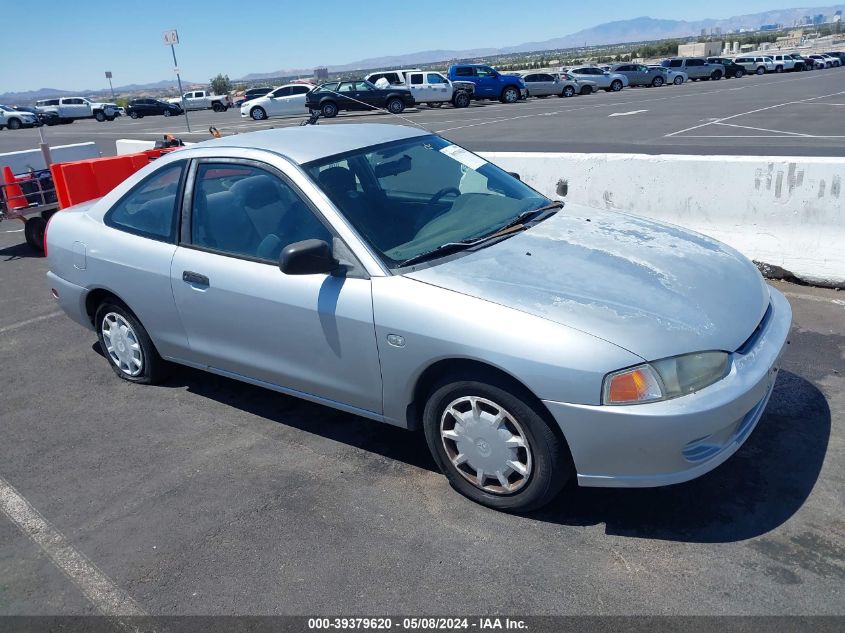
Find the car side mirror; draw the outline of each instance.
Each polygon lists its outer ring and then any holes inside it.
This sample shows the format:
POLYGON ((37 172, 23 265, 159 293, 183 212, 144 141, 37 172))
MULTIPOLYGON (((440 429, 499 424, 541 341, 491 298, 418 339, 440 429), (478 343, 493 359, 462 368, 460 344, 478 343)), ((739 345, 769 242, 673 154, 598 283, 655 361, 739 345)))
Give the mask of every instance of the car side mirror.
POLYGON ((339 263, 332 255, 331 247, 324 240, 309 239, 291 244, 284 248, 280 257, 279 267, 284 274, 293 275, 326 274, 334 271, 339 267, 339 263))

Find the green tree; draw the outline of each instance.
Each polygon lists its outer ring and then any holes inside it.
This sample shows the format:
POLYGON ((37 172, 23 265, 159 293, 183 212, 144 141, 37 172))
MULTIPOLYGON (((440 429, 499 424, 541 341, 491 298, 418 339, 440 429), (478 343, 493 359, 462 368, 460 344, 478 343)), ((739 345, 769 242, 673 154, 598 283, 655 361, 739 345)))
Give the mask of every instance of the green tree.
POLYGON ((213 93, 220 95, 228 94, 232 89, 232 85, 228 75, 219 74, 210 80, 210 86, 213 93))

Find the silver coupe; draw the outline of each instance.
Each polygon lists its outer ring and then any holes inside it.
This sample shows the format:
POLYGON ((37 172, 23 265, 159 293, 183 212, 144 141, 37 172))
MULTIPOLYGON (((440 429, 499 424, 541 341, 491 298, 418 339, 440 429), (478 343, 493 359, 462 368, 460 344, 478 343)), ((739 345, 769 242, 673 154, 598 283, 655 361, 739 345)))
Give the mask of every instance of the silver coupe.
POLYGON ((398 126, 362 124, 300 127, 227 136, 175 151, 144 168, 101 199, 55 213, 47 229, 50 288, 59 305, 74 320, 96 332, 104 355, 119 378, 144 385, 162 380, 172 363, 195 367, 408 429, 422 428, 434 459, 458 491, 482 504, 509 511, 527 511, 549 502, 570 479, 583 486, 647 487, 683 482, 710 471, 731 456, 754 430, 768 402, 791 323, 791 308, 782 294, 767 285, 753 264, 731 248, 699 234, 625 214, 561 205, 480 157, 427 131, 398 126))

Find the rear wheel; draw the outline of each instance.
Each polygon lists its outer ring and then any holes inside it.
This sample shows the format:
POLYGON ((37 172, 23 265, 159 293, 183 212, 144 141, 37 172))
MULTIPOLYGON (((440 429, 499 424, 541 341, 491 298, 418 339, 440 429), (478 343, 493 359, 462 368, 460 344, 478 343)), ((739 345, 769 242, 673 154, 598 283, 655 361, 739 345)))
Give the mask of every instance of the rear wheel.
POLYGON ((756 73, 757 75, 761 75, 765 74, 766 70, 765 67, 761 66, 756 69, 756 73))
POLYGON ((163 114, 164 117, 170 117, 172 114, 170 110, 169 109, 165 109, 162 114, 163 114))
POLYGON ((400 114, 405 110, 405 105, 402 99, 396 97, 389 99, 386 105, 389 112, 393 114, 400 114))
POLYGON ((516 103, 519 99, 519 92, 516 88, 512 86, 507 86, 502 92, 500 99, 503 103, 516 103))
POLYGON ((260 121, 266 119, 267 117, 266 111, 260 106, 255 106, 250 111, 250 116, 253 120, 260 121))
POLYGON ((575 95, 575 90, 573 86, 565 86, 561 94, 561 96, 567 98, 571 97, 575 95))
POLYGON ((655 87, 660 87, 664 85, 664 79, 659 76, 654 78, 651 85, 655 87))
POLYGON ((336 116, 338 112, 338 109, 335 103, 331 102, 326 102, 322 104, 320 110, 323 117, 328 118, 332 118, 336 116))
POLYGON ((423 419, 426 439, 435 460, 454 488, 474 501, 504 511, 525 512, 541 507, 554 498, 572 474, 571 459, 564 441, 541 415, 529 396, 496 377, 490 377, 488 381, 448 379, 435 388, 426 402, 423 419))
POLYGON ((135 383, 146 384, 154 384, 161 381, 165 377, 166 365, 157 352, 147 332, 132 312, 123 304, 114 298, 103 302, 96 311, 95 324, 101 349, 116 375, 122 379, 135 383))
POLYGON ((136 111, 132 111, 131 113, 130 111, 130 118, 135 119, 139 119, 141 115, 137 112, 136 111))
POLYGON ((593 93, 593 88, 590 86, 583 86, 580 91, 580 94, 583 96, 589 95, 593 93))
POLYGON ((622 81, 617 79, 612 82, 610 86, 610 90, 614 92, 617 92, 622 90, 624 86, 623 85, 622 81))
POLYGON ((673 81, 674 85, 680 85, 684 83, 684 78, 681 76, 676 76, 673 81))
POLYGON ((212 108, 214 112, 220 112, 224 111, 224 109, 223 105, 218 102, 214 102, 212 105, 212 108))
POLYGON ((25 240, 30 246, 39 252, 43 252, 43 247, 44 235, 47 224, 47 220, 40 216, 33 216, 26 220, 24 228, 25 240))
POLYGON ((21 128, 22 124, 20 120, 16 118, 11 118, 13 119, 9 119, 7 123, 7 127, 11 130, 16 130, 21 128))
POLYGON ((715 71, 711 74, 710 78, 715 81, 717 81, 721 79, 723 74, 719 71, 715 71))
POLYGON ((99 122, 103 122, 107 119, 106 118, 105 114, 101 111, 97 111, 94 115, 95 120, 99 122))
POLYGON ((737 69, 734 74, 734 78, 742 78, 746 72, 743 70, 737 69))
POLYGON ((785 68, 781 65, 777 65, 779 66, 776 66, 775 71, 777 73, 782 73, 784 69, 785 68))

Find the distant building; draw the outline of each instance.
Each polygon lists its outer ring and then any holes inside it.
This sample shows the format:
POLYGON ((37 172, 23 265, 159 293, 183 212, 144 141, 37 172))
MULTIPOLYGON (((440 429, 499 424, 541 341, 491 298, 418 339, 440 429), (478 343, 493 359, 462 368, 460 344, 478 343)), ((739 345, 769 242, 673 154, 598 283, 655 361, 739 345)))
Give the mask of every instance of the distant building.
POLYGON ((318 67, 314 69, 314 76, 316 80, 321 81, 328 80, 329 75, 327 67, 318 67))
POLYGON ((816 25, 820 25, 824 23, 825 21, 825 16, 822 14, 818 14, 813 17, 813 24, 816 25))
POLYGON ((760 26, 759 30, 765 32, 777 31, 783 29, 783 24, 765 24, 760 26))
POLYGON ((703 37, 707 36, 707 31, 704 27, 703 29, 701 29, 700 35, 703 37))
POLYGON ((684 44, 678 46, 678 57, 701 57, 716 56, 721 55, 723 43, 722 41, 715 41, 713 42, 703 42, 684 44))

